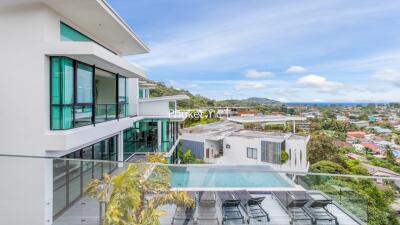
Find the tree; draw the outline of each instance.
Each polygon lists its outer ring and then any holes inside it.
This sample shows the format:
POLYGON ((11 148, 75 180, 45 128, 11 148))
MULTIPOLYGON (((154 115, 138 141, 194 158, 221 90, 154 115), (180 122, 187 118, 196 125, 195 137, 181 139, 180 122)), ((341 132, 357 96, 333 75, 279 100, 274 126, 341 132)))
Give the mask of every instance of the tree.
MULTIPOLYGON (((158 164, 130 164, 127 169, 117 176, 111 177, 112 182, 112 193, 108 200, 107 209, 104 221, 104 225, 156 225, 160 224, 159 218, 166 214, 160 207, 164 205, 171 204, 182 205, 188 207, 194 207, 194 200, 189 197, 186 192, 178 192, 170 190, 170 186, 171 172, 167 166, 158 164)), ((154 163, 166 163, 165 158, 160 155, 153 155, 148 158, 148 161, 154 163)), ((92 180, 88 186, 94 187, 102 181, 97 180, 92 180)), ((90 192, 85 193, 89 194, 90 192)))
POLYGON ((317 134, 312 136, 310 142, 308 143, 307 150, 307 157, 311 164, 313 164, 319 161, 324 160, 334 160, 336 159, 339 152, 339 150, 334 143, 334 138, 326 135, 324 134, 317 134))
POLYGON ((347 171, 340 165, 334 162, 323 160, 322 160, 310 166, 310 172, 319 173, 339 174, 345 174, 347 171))
POLYGON ((390 146, 389 145, 385 145, 385 154, 386 160, 392 163, 395 162, 395 158, 392 150, 390 146))
POLYGON ((188 150, 184 153, 181 146, 180 148, 179 146, 178 151, 178 157, 180 160, 182 165, 183 164, 191 164, 196 162, 196 157, 192 154, 191 150, 188 150))

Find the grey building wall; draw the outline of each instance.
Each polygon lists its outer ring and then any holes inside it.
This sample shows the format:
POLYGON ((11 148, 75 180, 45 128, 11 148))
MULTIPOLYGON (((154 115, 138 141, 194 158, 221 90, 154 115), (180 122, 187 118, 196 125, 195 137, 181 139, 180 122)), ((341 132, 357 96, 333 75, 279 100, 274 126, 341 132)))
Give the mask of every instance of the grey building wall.
POLYGON ((187 140, 181 140, 180 143, 182 147, 183 152, 186 153, 187 150, 191 150, 192 154, 194 154, 195 155, 197 159, 204 159, 204 143, 202 142, 187 140))

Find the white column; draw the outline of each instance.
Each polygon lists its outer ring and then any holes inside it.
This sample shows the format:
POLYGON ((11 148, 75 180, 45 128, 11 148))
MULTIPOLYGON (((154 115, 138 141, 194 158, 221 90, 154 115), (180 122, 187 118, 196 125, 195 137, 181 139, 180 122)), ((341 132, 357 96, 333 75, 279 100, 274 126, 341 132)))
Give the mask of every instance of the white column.
POLYGON ((293 121, 293 132, 295 135, 296 131, 296 123, 294 119, 293 121))
POLYGON ((131 116, 138 115, 139 110, 138 109, 138 101, 139 97, 138 93, 139 87, 139 83, 137 78, 128 78, 127 81, 127 88, 128 106, 128 115, 131 116))
POLYGON ((158 146, 160 146, 162 141, 162 125, 161 121, 157 121, 158 138, 157 141, 158 139, 158 146))
MULTIPOLYGON (((118 135, 118 154, 117 158, 118 156, 118 161, 122 162, 123 160, 124 162, 124 146, 123 135, 123 131, 120 131, 118 135)), ((123 163, 119 163, 118 166, 119 167, 123 167, 123 163)))

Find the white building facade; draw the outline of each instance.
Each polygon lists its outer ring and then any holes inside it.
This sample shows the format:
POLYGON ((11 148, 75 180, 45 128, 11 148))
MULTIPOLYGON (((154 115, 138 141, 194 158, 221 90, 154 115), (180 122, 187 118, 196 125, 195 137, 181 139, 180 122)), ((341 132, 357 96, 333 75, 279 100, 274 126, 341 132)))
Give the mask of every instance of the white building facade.
MULTIPOLYGON (((187 99, 187 96, 173 96, 151 99, 149 93, 149 85, 144 71, 125 60, 123 56, 146 53, 150 51, 125 22, 102 0, 83 0, 79 1, 63 0, 29 0, 13 1, 0 2, 0 29, 2 34, 0 38, 2 70, 0 78, 0 94, 4 105, 1 115, 2 146, 0 154, 5 155, 38 156, 120 161, 129 160, 138 152, 150 152, 161 151, 171 156, 171 151, 178 138, 178 124, 183 118, 175 117, 170 119, 170 109, 176 106, 176 100, 187 99)), ((4 211, 0 213, 0 224, 49 224, 83 194, 82 188, 90 179, 100 177, 105 172, 112 172, 115 168, 97 164, 87 166, 54 160, 34 160, 26 161, 27 168, 35 168, 25 171, 11 159, 0 163, 1 170, 0 175, 9 177, 11 171, 26 172, 28 177, 35 180, 40 188, 33 190, 22 189, 25 180, 16 178, 0 188, 2 202, 12 201, 14 205, 26 205, 28 209, 36 208, 34 212, 24 212, 14 208, 1 207, 4 211), (25 216, 4 216, 19 211, 25 216)))

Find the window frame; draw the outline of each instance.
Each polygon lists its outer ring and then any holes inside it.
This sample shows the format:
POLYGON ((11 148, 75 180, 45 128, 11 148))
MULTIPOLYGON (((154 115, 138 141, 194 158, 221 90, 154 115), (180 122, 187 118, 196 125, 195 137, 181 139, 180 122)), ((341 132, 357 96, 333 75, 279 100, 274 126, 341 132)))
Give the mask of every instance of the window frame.
POLYGON ((120 106, 119 99, 119 79, 125 79, 125 98, 127 98, 126 81, 127 77, 121 75, 101 68, 96 66, 95 64, 91 65, 87 63, 71 58, 67 56, 49 56, 50 68, 49 76, 50 88, 50 119, 49 117, 50 125, 50 130, 68 130, 86 126, 95 125, 99 123, 110 121, 110 120, 100 122, 96 122, 96 93, 95 95, 96 88, 95 73, 96 69, 102 70, 112 74, 116 76, 116 97, 115 101, 116 109, 116 116, 114 120, 118 120, 121 118, 126 118, 128 115, 128 102, 120 103, 124 105, 125 112, 123 117, 120 117, 119 106, 120 106), (55 103, 53 105, 53 81, 52 83, 53 75, 53 59, 56 58, 62 59, 63 58, 72 60, 73 70, 73 102, 69 104, 55 103), (77 74, 78 64, 82 64, 92 68, 92 103, 78 103, 78 96, 77 85, 78 83, 77 78, 77 74), (61 109, 65 107, 72 107, 72 128, 54 128, 52 120, 53 118, 53 111, 52 113, 54 107, 59 107, 61 109), (90 123, 80 126, 76 126, 76 113, 75 109, 79 107, 91 107, 91 119, 90 123))
POLYGON ((253 159, 257 159, 258 157, 258 152, 257 148, 248 147, 246 148, 247 154, 247 158, 253 159))

